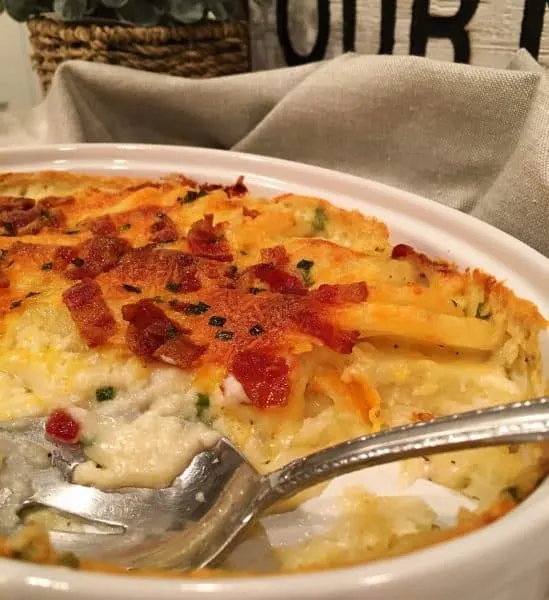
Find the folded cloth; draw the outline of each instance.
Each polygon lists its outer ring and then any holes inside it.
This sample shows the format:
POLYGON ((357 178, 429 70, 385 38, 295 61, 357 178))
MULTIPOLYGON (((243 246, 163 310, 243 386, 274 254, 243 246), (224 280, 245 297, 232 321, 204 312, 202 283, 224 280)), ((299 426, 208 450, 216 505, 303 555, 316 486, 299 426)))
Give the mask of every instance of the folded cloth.
POLYGON ((303 66, 207 80, 189 80, 112 66, 80 62, 65 63, 56 74, 50 92, 41 105, 26 113, 8 113, 0 117, 0 145, 28 145, 75 142, 119 142, 176 144, 236 150, 289 159, 336 169, 406 189, 470 214, 510 233, 549 257, 549 85, 545 72, 524 50, 519 52, 507 69, 480 68, 413 57, 347 55, 328 61, 303 66))

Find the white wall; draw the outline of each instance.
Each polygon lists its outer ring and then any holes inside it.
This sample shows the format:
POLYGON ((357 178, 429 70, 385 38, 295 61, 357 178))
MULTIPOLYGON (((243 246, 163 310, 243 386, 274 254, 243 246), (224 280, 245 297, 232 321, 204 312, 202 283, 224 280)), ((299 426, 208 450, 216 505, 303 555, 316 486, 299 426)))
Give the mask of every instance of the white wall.
POLYGON ((32 70, 29 55, 29 48, 28 35, 25 26, 12 21, 5 13, 0 16, 0 110, 14 110, 27 108, 36 104, 40 101, 41 97, 37 78, 32 70))

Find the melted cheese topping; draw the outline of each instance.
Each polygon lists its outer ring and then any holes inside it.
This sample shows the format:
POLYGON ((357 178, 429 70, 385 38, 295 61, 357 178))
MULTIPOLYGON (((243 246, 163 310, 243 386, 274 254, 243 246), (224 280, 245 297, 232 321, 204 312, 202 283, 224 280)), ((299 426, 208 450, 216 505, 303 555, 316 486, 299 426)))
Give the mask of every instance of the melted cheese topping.
MULTIPOLYGON (((169 485, 196 453, 224 435, 232 440, 260 472, 269 472, 295 458, 356 436, 391 426, 544 394, 547 387, 542 377, 538 334, 548 324, 535 307, 480 270, 461 272, 453 265, 429 258, 405 246, 391 247, 386 225, 355 211, 343 211, 320 199, 287 194, 266 202, 249 194, 242 182, 229 186, 202 185, 180 176, 153 181, 56 173, 0 174, 0 341, 0 420, 46 415, 56 409, 67 410, 80 424, 89 461, 76 469, 76 481, 106 488, 169 485)), ((546 471, 545 445, 530 445, 523 448, 492 448, 414 460, 403 465, 408 477, 427 477, 478 500, 481 510, 509 495, 524 497, 546 471)), ((375 516, 364 520, 360 544, 350 532, 345 543, 361 551, 345 555, 351 560, 388 550, 391 536, 408 536, 432 526, 431 515, 414 500, 354 499, 353 511, 375 516)), ((320 553, 309 546, 284 565, 336 564, 330 541, 320 553)))

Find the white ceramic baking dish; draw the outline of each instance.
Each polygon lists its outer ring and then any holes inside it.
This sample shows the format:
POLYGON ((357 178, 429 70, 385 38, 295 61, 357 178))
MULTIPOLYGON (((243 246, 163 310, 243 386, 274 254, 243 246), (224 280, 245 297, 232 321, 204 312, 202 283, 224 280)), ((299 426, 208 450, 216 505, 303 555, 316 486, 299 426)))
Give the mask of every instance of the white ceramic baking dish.
MULTIPOLYGON (((549 482, 546 482, 529 498, 508 516, 480 531, 447 543, 399 558, 357 567, 314 574, 197 581, 150 579, 91 574, 0 559, 0 597, 10 600, 39 600, 69 597, 74 599, 147 600, 151 598, 197 600, 207 597, 213 600, 333 600, 367 599, 372 600, 421 599, 476 600, 542 600, 549 587, 549 543, 549 482)), ((425 252, 452 260, 463 266, 477 266, 508 282, 517 293, 537 303, 544 315, 549 315, 549 260, 511 237, 475 219, 425 199, 378 183, 317 168, 264 157, 192 148, 130 145, 67 145, 0 150, 0 172, 51 169, 110 173, 152 175, 179 172, 209 182, 231 182, 242 173, 253 193, 270 197, 289 191, 323 197, 342 207, 357 209, 380 218, 388 224, 394 242, 409 243, 425 252)), ((380 482, 384 493, 391 493, 391 470, 386 470, 373 477, 364 475, 365 484, 375 479, 374 489, 380 482)), ((450 497, 438 497, 435 492, 430 500, 443 511, 450 497)), ((549 361, 549 338, 542 340, 547 365, 549 361)), ((311 510, 322 510, 312 503, 311 510)))

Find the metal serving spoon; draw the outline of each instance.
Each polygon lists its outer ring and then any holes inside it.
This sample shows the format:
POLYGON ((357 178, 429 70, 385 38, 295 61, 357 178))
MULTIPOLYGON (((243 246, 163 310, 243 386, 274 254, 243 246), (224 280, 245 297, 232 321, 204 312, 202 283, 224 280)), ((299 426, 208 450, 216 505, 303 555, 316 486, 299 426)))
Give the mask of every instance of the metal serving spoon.
MULTIPOLYGON (((268 507, 313 485, 355 470, 408 458, 456 450, 549 440, 549 397, 478 410, 397 428, 351 440, 296 460, 277 471, 261 476, 226 439, 222 439, 213 447, 196 455, 188 467, 176 478, 171 487, 163 489, 131 489, 109 492, 69 483, 74 466, 86 460, 79 446, 51 446, 52 466, 39 472, 33 481, 34 494, 23 503, 23 510, 38 506, 51 508, 107 526, 107 532, 95 533, 52 532, 52 540, 57 549, 119 562, 129 568, 146 567, 183 569, 203 567, 218 559, 244 529, 268 507)), ((16 438, 44 445, 44 419, 29 419, 19 423, 15 431, 12 424, 3 424, 1 429, 11 431, 16 438)))

